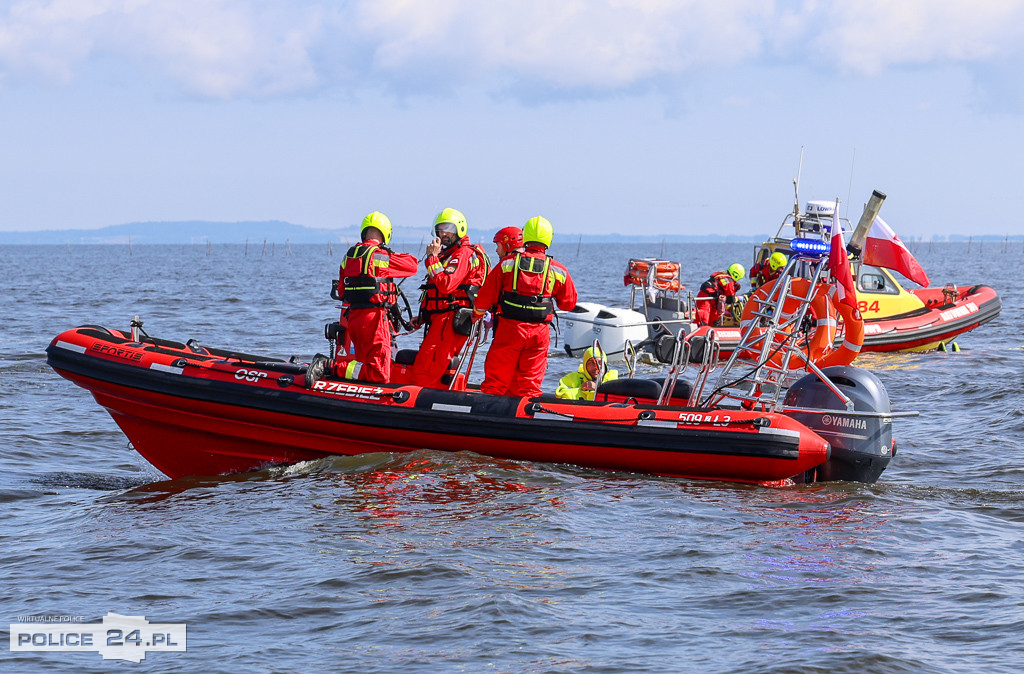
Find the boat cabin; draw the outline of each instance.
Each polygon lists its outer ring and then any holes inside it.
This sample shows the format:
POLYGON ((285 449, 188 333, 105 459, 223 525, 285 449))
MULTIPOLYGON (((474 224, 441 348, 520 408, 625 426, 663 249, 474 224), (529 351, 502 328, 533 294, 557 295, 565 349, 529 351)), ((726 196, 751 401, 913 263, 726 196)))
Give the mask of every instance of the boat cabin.
MULTIPOLYGON (((902 314, 924 308, 924 304, 917 296, 907 291, 888 269, 853 262, 852 270, 856 283, 859 308, 866 320, 902 314)), ((790 258, 793 253, 790 243, 793 238, 808 238, 829 241, 834 220, 835 201, 807 201, 801 215, 788 214, 774 237, 755 247, 754 264, 759 264, 776 252, 781 252, 790 258)), ((853 225, 847 218, 838 217, 847 241, 853 232, 853 225)), ((796 275, 803 276, 798 268, 796 275)))

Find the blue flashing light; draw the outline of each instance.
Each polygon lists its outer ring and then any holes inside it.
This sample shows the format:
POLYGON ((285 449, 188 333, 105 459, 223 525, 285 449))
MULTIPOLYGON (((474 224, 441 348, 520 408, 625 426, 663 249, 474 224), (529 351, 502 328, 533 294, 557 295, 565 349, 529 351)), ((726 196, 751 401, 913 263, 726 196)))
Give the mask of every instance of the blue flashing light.
POLYGON ((795 238, 790 241, 790 247, 796 255, 804 257, 812 257, 819 258, 828 254, 830 250, 830 244, 818 239, 802 238, 795 238))

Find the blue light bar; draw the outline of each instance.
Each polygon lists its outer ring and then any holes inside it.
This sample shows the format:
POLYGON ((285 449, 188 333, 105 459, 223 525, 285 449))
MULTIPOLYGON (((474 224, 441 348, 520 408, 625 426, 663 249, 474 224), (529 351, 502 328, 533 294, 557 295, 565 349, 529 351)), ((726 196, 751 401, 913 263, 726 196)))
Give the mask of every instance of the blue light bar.
POLYGON ((830 250, 830 244, 817 239, 803 238, 795 238, 790 241, 790 248, 797 254, 804 257, 815 257, 819 258, 828 254, 830 250))

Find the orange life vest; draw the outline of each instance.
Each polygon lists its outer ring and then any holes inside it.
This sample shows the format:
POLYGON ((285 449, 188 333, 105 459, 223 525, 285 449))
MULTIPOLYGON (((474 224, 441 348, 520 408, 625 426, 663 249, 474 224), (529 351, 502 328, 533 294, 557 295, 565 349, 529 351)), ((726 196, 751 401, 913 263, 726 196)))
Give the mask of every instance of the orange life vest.
POLYGON ((734 293, 739 287, 735 281, 726 271, 715 271, 700 287, 700 292, 705 293, 705 296, 712 295, 718 295, 723 293, 723 288, 732 285, 734 288, 734 293))
POLYGON ((421 315, 428 320, 431 315, 456 310, 461 307, 471 308, 473 300, 483 283, 490 268, 490 260, 482 246, 467 242, 461 242, 453 247, 439 258, 443 266, 462 248, 470 249, 472 257, 470 270, 464 282, 458 286, 448 295, 441 293, 436 284, 429 280, 419 288, 424 292, 421 296, 421 315))
POLYGON ((379 276, 380 272, 388 268, 390 263, 390 250, 383 246, 375 244, 359 243, 350 248, 341 269, 342 300, 348 307, 356 309, 393 306, 397 301, 397 287, 391 278, 379 276))
POLYGON ((541 323, 550 321, 554 313, 553 293, 555 281, 565 282, 565 270, 549 256, 527 255, 516 253, 514 257, 508 256, 501 261, 502 271, 512 279, 509 287, 507 280, 499 301, 500 316, 515 320, 531 323, 541 323))

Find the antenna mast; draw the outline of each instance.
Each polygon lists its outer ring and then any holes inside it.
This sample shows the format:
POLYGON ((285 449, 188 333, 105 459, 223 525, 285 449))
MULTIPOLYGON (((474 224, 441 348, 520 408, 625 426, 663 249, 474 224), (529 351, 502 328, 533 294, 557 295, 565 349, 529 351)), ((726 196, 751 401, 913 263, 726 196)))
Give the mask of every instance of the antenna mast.
POLYGON ((799 198, 799 183, 802 170, 802 165, 804 149, 804 146, 801 146, 797 176, 793 178, 794 194, 794 208, 793 212, 794 218, 794 227, 796 236, 800 236, 800 221, 799 198))

